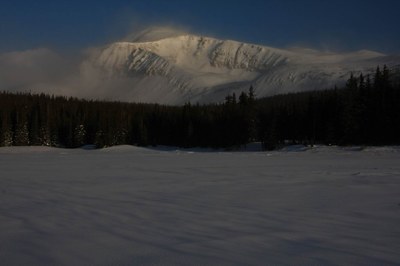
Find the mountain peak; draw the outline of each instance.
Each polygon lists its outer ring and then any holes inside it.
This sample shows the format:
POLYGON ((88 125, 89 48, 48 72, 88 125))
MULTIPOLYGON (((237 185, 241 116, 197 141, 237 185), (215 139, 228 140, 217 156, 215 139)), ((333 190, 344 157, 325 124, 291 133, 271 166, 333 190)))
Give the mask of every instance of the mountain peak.
POLYGON ((247 89, 251 84, 255 87, 259 97, 268 96, 280 93, 330 88, 336 85, 341 86, 351 73, 371 73, 377 65, 382 64, 394 65, 399 63, 399 58, 389 58, 379 53, 365 50, 344 53, 326 52, 311 49, 295 48, 287 50, 229 40, 222 40, 193 34, 180 29, 169 27, 152 27, 140 32, 125 42, 114 43, 105 48, 93 61, 98 66, 105 70, 112 77, 120 77, 130 79, 133 85, 130 89, 136 100, 163 103, 205 102, 220 101, 228 94, 233 92, 238 93, 247 89))

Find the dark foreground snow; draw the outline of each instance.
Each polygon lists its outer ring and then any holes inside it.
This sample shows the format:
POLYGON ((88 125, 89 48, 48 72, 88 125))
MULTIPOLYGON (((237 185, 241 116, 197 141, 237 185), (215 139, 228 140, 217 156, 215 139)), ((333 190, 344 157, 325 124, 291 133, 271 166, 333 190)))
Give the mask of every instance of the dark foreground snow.
POLYGON ((400 150, 395 148, 347 149, 321 147, 309 150, 289 150, 277 152, 233 152, 159 151, 124 146, 100 150, 67 150, 44 148, 0 148, 0 265, 7 265, 268 265, 400 265, 400 150))

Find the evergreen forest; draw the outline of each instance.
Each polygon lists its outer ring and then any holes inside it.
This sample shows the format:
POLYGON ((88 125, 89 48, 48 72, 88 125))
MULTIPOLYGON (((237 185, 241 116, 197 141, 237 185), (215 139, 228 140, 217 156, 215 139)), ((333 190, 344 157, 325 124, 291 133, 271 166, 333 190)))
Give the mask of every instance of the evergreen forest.
POLYGON ((378 67, 373 75, 350 76, 345 87, 319 91, 302 92, 257 99, 256 92, 253 87, 239 95, 228 95, 223 103, 202 105, 189 103, 182 106, 171 106, 155 104, 128 103, 87 100, 40 94, 0 92, 0 146, 18 146, 37 145, 73 148, 90 145, 100 148, 109 146, 126 144, 142 146, 165 145, 183 147, 205 147, 229 149, 236 149, 250 142, 260 141, 266 150, 272 150, 287 144, 364 145, 400 145, 400 84, 385 66, 382 70, 378 67))

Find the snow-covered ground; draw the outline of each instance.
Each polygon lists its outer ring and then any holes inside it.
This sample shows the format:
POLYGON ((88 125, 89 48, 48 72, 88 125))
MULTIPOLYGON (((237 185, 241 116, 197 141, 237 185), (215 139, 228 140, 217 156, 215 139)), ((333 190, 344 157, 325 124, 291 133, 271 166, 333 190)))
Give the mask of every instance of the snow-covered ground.
POLYGON ((149 149, 123 146, 99 150, 69 150, 46 148, 0 148, 0 265, 318 265, 400 265, 400 147, 362 149, 354 148, 319 147, 307 150, 300 147, 274 152, 215 152, 166 149, 149 149))

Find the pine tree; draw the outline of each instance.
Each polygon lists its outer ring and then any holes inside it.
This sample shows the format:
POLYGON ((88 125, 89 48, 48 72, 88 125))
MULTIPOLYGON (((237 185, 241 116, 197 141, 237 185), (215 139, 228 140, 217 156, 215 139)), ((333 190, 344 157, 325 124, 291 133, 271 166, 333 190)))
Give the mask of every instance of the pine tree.
POLYGON ((249 101, 249 97, 245 92, 241 92, 240 96, 239 97, 239 104, 243 105, 247 105, 249 101))
POLYGON ((359 85, 358 85, 360 90, 363 91, 365 90, 366 86, 363 74, 361 73, 359 77, 359 85))
POLYGON ((107 147, 105 135, 103 131, 102 130, 98 130, 95 135, 94 146, 95 144, 96 148, 102 148, 107 147))
POLYGON ((352 72, 350 76, 350 77, 347 82, 346 84, 346 88, 349 89, 353 89, 353 90, 358 88, 358 84, 357 80, 354 76, 352 72))
POLYGON ((382 74, 380 70, 380 67, 378 66, 375 73, 374 82, 374 88, 377 89, 375 88, 379 88, 381 87, 382 79, 382 74))
POLYGON ((84 125, 82 124, 80 124, 75 127, 73 135, 73 146, 76 147, 80 147, 86 144, 86 130, 84 125))
POLYGON ((0 132, 0 146, 12 146, 13 144, 13 133, 11 127, 11 126, 8 121, 8 119, 6 115, 3 116, 1 131, 0 132))
POLYGON ((236 104, 237 102, 236 95, 233 91, 232 98, 232 104, 236 104))
POLYGON ((19 121, 21 122, 17 123, 14 135, 14 145, 19 146, 27 146, 30 144, 29 140, 29 136, 28 125, 26 121, 19 121))
POLYGON ((251 85, 249 89, 249 93, 248 94, 250 103, 251 102, 253 102, 254 101, 256 97, 254 87, 251 85))
POLYGON ((372 87, 371 82, 370 75, 367 75, 366 83, 365 87, 368 94, 370 92, 372 87))
POLYGON ((27 146, 30 144, 29 137, 28 121, 27 114, 27 106, 25 105, 20 110, 16 112, 15 119, 14 139, 13 143, 17 146, 27 146))

